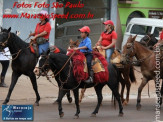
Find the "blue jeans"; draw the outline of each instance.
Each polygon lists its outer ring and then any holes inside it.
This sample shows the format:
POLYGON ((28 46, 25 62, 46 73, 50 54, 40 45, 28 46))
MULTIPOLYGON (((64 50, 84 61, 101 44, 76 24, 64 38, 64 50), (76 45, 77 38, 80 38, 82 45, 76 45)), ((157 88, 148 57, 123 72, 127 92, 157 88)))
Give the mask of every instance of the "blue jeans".
POLYGON ((114 48, 110 48, 106 50, 106 58, 108 63, 110 63, 110 59, 112 54, 113 54, 114 50, 114 48))
POLYGON ((46 43, 39 45, 39 55, 43 54, 42 53, 47 51, 49 47, 49 42, 46 42, 46 43))

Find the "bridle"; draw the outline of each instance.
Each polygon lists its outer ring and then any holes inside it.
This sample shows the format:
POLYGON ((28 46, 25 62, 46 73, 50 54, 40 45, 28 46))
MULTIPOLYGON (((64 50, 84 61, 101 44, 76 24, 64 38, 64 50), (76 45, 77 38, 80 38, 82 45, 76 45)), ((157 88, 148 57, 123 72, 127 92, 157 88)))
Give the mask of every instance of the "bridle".
POLYGON ((146 35, 148 40, 147 43, 144 39, 143 41, 145 41, 147 45, 148 45, 148 44, 151 40, 151 38, 148 34, 146 35))
POLYGON ((7 37, 6 41, 2 42, 0 42, 0 44, 2 47, 6 47, 8 43, 8 41, 10 37, 10 31, 8 34, 8 39, 7 37))
POLYGON ((121 56, 125 58, 127 62, 127 63, 131 63, 132 65, 132 61, 130 59, 131 53, 135 52, 134 51, 134 43, 133 42, 131 43, 126 43, 127 49, 126 48, 127 52, 130 52, 126 54, 121 54, 121 56))
POLYGON ((46 75, 47 80, 49 80, 49 82, 50 82, 54 85, 51 81, 50 78, 51 76, 52 78, 57 76, 58 75, 59 76, 59 80, 61 84, 61 87, 60 85, 59 89, 66 90, 71 90, 75 89, 80 85, 81 81, 78 83, 78 85, 71 89, 65 89, 63 88, 64 84, 66 84, 70 76, 71 70, 73 66, 72 65, 71 59, 72 57, 75 53, 75 51, 73 51, 71 55, 69 57, 66 62, 58 72, 56 74, 56 69, 53 73, 52 71, 52 74, 48 75, 49 69, 46 73, 46 70, 43 68, 47 65, 50 65, 47 63, 49 56, 49 55, 46 56, 46 60, 43 65, 42 67, 36 67, 44 71, 45 77, 46 75), (67 77, 65 81, 62 81, 60 75, 61 72, 69 62, 70 61, 69 69, 67 77))
MULTIPOLYGON (((0 46, 5 47, 7 47, 8 42, 11 35, 10 31, 8 34, 8 38, 3 42, 0 42, 0 46)), ((11 55, 10 56, 13 56, 11 57, 15 56, 15 57, 11 59, 9 59, 13 61, 13 60, 17 59, 17 58, 23 49, 20 49, 19 51, 11 55)), ((30 47, 29 45, 27 48, 24 49, 26 49, 30 47)), ((5 56, 9 56, 9 55, 3 55, 5 56)), ((3 33, 3 32, 2 31, 2 33, 3 33)))
POLYGON ((122 58, 123 57, 126 59, 127 63, 131 64, 140 63, 144 62, 146 59, 150 58, 151 54, 144 58, 140 59, 136 61, 131 60, 131 55, 134 51, 134 42, 131 42, 126 44, 129 48, 127 48, 127 52, 130 52, 125 55, 126 54, 122 54, 122 58))

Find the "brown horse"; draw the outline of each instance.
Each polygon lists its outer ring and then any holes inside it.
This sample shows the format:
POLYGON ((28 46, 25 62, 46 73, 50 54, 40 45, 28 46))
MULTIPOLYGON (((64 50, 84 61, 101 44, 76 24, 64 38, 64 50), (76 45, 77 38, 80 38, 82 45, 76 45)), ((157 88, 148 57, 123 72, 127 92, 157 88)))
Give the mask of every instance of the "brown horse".
MULTIPOLYGON (((121 59, 121 63, 125 64, 132 63, 134 63, 130 60, 135 56, 137 58, 137 62, 139 62, 141 67, 141 71, 143 76, 142 81, 138 89, 137 106, 136 104, 137 109, 140 109, 141 107, 141 103, 140 105, 141 99, 141 94, 142 90, 146 84, 147 84, 149 80, 155 80, 156 82, 156 75, 157 75, 155 71, 158 70, 155 68, 157 68, 155 64, 156 64, 156 58, 160 57, 160 55, 155 54, 155 51, 152 51, 140 44, 139 42, 135 41, 136 36, 135 35, 132 39, 132 36, 130 36, 127 41, 126 45, 124 45, 121 59)), ((159 61, 160 65, 160 77, 162 80, 163 76, 163 70, 162 72, 163 67, 163 63, 161 59, 161 57, 159 61)), ((162 97, 160 96, 163 95, 163 88, 161 88, 161 95, 160 94, 160 89, 158 94, 160 99, 160 105, 162 102, 162 97)), ((157 91, 156 93, 158 93, 157 91)))
MULTIPOLYGON (((123 68, 118 66, 116 67, 118 68, 120 73, 119 77, 119 81, 120 81, 122 87, 121 92, 121 98, 123 105, 127 104, 129 102, 129 98, 131 83, 136 83, 136 80, 133 68, 133 66, 129 64, 125 64, 127 65, 123 65, 123 68), (123 97, 125 87, 127 88, 126 99, 124 99, 124 95, 123 97), (123 74, 123 78, 122 76, 123 74)), ((120 61, 120 52, 116 50, 115 50, 112 56, 112 59, 115 59, 116 61, 120 61)), ((69 50, 70 48, 73 49, 74 47, 78 47, 79 43, 78 39, 77 41, 74 41, 70 40, 70 45, 69 50)), ((85 94, 86 89, 82 89, 81 92, 79 100, 79 102, 81 102, 83 97, 84 97, 84 92, 85 94)))
POLYGON ((120 61, 121 55, 120 51, 116 50, 115 50, 113 54, 112 53, 111 62, 116 64, 116 65, 119 70, 119 74, 120 72, 119 76, 119 80, 121 84, 122 88, 121 89, 121 97, 123 105, 125 105, 129 102, 129 98, 131 83, 136 83, 136 80, 133 68, 134 67, 130 64, 126 64, 124 65, 120 64, 120 61), (123 97, 125 87, 127 88, 126 99, 124 99, 124 95, 123 97))

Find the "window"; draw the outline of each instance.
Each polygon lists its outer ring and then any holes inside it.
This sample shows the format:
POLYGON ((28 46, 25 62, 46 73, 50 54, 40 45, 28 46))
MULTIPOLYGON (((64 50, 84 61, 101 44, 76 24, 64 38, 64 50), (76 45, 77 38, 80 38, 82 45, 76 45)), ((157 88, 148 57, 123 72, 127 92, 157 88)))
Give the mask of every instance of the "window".
POLYGON ((56 31, 56 39, 58 37, 62 37, 64 34, 64 28, 57 28, 56 31))
POLYGON ((163 28, 157 27, 155 27, 154 31, 153 35, 154 33, 154 37, 159 37, 160 33, 162 29, 163 28))
POLYGON ((146 35, 147 33, 151 33, 152 26, 151 28, 151 26, 137 25, 133 25, 132 29, 131 30, 132 35, 133 34, 146 35))
POLYGON ((126 32, 130 32, 129 31, 131 27, 131 24, 129 24, 126 30, 126 32))

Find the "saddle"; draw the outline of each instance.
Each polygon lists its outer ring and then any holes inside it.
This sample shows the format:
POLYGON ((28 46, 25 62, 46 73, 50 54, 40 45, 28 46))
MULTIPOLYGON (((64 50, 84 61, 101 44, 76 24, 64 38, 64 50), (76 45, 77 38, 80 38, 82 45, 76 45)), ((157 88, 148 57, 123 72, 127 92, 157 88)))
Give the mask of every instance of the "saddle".
MULTIPOLYGON (((98 52, 94 51, 91 53, 93 54, 92 67, 92 68, 94 72, 94 82, 99 83, 108 82, 109 77, 108 64, 104 57, 98 52)), ((77 81, 83 81, 87 80, 89 76, 88 77, 88 72, 87 63, 85 55, 81 52, 80 51, 76 51, 72 57, 71 59, 72 61, 73 67, 73 71, 74 77, 75 77, 77 81)), ((73 52, 74 51, 69 51, 71 52, 67 55, 71 55, 73 52)))
POLYGON ((39 52, 38 45, 35 43, 30 43, 30 49, 32 53, 36 55, 36 57, 39 57, 39 52))
POLYGON ((98 52, 106 58, 105 50, 101 49, 101 47, 99 46, 95 47, 93 47, 93 50, 98 52))
MULTIPOLYGON (((103 65, 99 59, 97 58, 96 58, 92 60, 92 69, 94 73, 104 72, 105 70, 103 65)), ((84 72, 88 73, 87 62, 86 57, 84 60, 84 72)))
MULTIPOLYGON (((117 67, 118 68, 124 68, 124 64, 123 66, 120 62, 121 55, 119 51, 118 50, 114 50, 114 51, 111 57, 111 63, 115 64, 117 67)), ((100 45, 99 47, 98 45, 97 47, 92 48, 95 49, 93 50, 98 52, 106 58, 105 50, 101 49, 100 45)))

